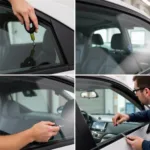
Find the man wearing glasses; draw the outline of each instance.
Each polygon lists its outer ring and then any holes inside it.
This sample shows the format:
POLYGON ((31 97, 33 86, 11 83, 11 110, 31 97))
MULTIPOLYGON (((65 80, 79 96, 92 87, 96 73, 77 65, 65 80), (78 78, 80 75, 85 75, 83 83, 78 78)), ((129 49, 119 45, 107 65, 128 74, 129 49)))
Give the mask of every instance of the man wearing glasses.
MULTIPOLYGON (((134 85, 134 89, 133 91, 137 97, 138 97, 142 104, 146 105, 150 105, 150 76, 135 76, 133 77, 134 85)), ((114 126, 118 126, 116 125, 123 123, 124 121, 139 122, 149 122, 150 120, 150 110, 148 110, 144 111, 130 114, 123 114, 117 113, 112 119, 114 126)), ((133 136, 128 136, 127 141, 128 145, 129 143, 133 149, 134 150, 149 150, 150 148, 150 141, 147 141, 139 137, 133 136)))

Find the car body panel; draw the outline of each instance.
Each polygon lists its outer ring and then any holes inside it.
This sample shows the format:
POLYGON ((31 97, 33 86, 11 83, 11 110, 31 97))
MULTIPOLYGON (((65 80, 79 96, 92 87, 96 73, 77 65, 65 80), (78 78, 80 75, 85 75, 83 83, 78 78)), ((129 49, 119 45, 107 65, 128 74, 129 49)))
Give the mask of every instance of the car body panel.
POLYGON ((40 11, 41 11, 46 14, 61 22, 67 26, 74 30, 74 7, 75 3, 74 5, 74 0, 45 0, 28 0, 31 5, 40 11))

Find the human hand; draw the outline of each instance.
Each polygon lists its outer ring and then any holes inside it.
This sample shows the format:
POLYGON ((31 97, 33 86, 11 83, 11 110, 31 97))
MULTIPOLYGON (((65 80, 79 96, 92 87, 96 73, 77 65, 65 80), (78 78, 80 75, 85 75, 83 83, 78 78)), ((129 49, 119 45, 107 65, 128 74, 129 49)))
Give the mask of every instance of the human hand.
POLYGON ((42 121, 42 122, 35 124, 31 129, 30 127, 31 134, 32 132, 32 137, 33 141, 42 142, 48 142, 49 139, 54 136, 57 135, 57 134, 60 129, 61 128, 57 126, 53 126, 56 124, 48 121, 42 121))
POLYGON ((23 25, 25 21, 26 29, 29 30, 30 28, 30 18, 35 26, 36 30, 37 33, 38 27, 38 20, 35 13, 34 9, 27 1, 23 0, 9 0, 10 4, 11 2, 13 12, 14 14, 19 20, 23 25))
POLYGON ((126 140, 128 144, 132 147, 133 150, 142 150, 142 144, 144 140, 144 139, 141 138, 136 136, 128 136, 126 140))
POLYGON ((123 123, 125 121, 129 120, 129 115, 117 113, 112 119, 112 121, 115 127, 116 126, 119 124, 123 123))

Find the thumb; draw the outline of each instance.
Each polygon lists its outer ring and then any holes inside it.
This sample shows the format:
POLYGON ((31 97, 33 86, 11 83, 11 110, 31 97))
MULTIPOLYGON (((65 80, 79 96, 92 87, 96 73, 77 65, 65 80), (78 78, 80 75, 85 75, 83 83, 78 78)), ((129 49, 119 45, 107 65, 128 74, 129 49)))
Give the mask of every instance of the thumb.
POLYGON ((133 144, 133 141, 127 138, 126 139, 127 143, 131 145, 133 144))

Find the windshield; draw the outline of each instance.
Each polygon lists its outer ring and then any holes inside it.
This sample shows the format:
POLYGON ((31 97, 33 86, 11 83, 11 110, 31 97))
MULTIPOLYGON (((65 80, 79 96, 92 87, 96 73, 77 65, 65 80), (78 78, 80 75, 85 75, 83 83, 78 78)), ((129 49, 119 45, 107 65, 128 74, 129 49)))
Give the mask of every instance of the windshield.
POLYGON ((150 67, 150 59, 149 61, 150 53, 150 28, 149 24, 137 18, 121 12, 97 6, 98 7, 82 4, 77 4, 76 19, 76 72, 79 74, 135 74, 145 70, 150 67))
POLYGON ((55 67, 64 64, 64 62, 62 56, 60 52, 60 47, 59 47, 51 24, 40 18, 38 18, 39 24, 39 28, 37 33, 34 33, 35 39, 35 47, 33 44, 30 34, 26 31, 24 26, 19 23, 17 18, 13 15, 13 13, 8 10, 4 8, 1 8, 0 13, 0 19, 1 17, 0 24, 0 73, 5 73, 21 71, 25 71, 31 69, 32 69, 36 66, 44 66, 55 67))

